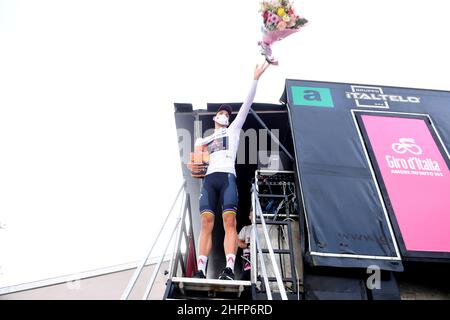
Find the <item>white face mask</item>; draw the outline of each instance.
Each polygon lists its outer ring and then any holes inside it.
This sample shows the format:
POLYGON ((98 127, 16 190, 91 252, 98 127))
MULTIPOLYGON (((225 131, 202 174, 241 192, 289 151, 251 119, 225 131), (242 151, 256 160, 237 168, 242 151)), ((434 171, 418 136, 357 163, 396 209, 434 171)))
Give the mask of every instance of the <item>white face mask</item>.
POLYGON ((227 126, 229 125, 229 120, 227 116, 223 114, 219 114, 213 118, 214 121, 220 125, 227 126))

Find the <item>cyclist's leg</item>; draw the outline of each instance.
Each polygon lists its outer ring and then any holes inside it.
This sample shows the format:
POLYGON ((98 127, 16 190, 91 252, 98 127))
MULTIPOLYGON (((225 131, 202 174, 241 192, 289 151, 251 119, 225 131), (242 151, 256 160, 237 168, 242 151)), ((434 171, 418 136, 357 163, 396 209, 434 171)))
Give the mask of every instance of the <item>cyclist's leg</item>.
POLYGON ((235 176, 232 174, 224 174, 224 183, 221 192, 222 207, 223 211, 222 213, 225 232, 224 245, 224 249, 227 261, 227 267, 234 268, 234 263, 238 245, 238 236, 236 227, 236 217, 238 201, 238 196, 235 176))
POLYGON ((200 196, 199 203, 201 219, 201 228, 199 237, 198 262, 198 268, 203 271, 206 276, 206 266, 209 254, 211 250, 212 246, 212 232, 214 225, 215 216, 214 215, 214 210, 215 210, 218 198, 218 193, 213 187, 212 181, 214 177, 206 176, 204 182, 200 196))

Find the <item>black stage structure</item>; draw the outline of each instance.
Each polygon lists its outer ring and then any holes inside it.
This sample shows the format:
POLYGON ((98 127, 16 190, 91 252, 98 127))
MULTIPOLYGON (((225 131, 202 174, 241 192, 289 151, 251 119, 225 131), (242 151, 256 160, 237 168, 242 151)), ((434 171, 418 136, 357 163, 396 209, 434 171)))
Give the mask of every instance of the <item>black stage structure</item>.
MULTIPOLYGON (((450 215, 450 208, 443 202, 422 211, 429 219, 433 219, 433 214, 440 211, 438 235, 421 234, 420 227, 411 231, 403 209, 401 220, 395 201, 402 198, 389 194, 388 177, 381 172, 383 164, 377 156, 364 119, 376 118, 415 119, 424 122, 443 160, 440 164, 439 173, 443 179, 426 181, 438 181, 437 186, 446 186, 450 173, 450 92, 445 91, 303 80, 286 80, 286 86, 279 104, 254 103, 252 108, 270 130, 278 130, 279 141, 295 159, 290 164, 295 172, 299 217, 301 257, 305 263, 303 278, 303 299, 398 299, 400 295, 397 279, 420 271, 422 278, 433 278, 432 270, 445 270, 444 266, 450 262, 450 251, 429 241, 430 247, 425 250, 408 250, 405 239, 416 245, 429 236, 445 240, 445 232, 450 233, 450 224, 446 224, 445 211, 450 215), (382 285, 380 291, 367 289, 368 268, 380 269, 382 285)), ((193 213, 193 227, 196 246, 200 223, 198 205, 201 180, 192 178, 186 166, 195 138, 213 128, 213 116, 222 103, 209 103, 206 110, 194 110, 191 104, 175 103, 175 115, 183 174, 193 213)), ((248 150, 268 151, 273 145, 270 135, 248 134, 248 130, 264 130, 264 126, 250 113, 244 126, 239 149, 246 157, 244 162, 236 165, 239 198, 238 215, 238 230, 248 223, 248 214, 250 207, 250 186, 258 166, 258 157, 248 150)), ((212 252, 208 268, 208 278, 216 278, 224 265, 223 243, 223 231, 221 217, 216 217, 212 252)), ((231 105, 235 114, 241 103, 223 102, 231 105)), ((450 190, 441 190, 435 192, 449 196, 450 190)), ((440 281, 442 285, 449 289, 450 283, 440 281)))

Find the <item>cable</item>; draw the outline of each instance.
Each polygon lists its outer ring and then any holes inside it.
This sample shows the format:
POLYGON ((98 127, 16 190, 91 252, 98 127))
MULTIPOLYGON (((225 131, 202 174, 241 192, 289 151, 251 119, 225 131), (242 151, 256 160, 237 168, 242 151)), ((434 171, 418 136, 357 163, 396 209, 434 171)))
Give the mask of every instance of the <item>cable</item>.
MULTIPOLYGON (((282 258, 282 254, 279 254, 280 266, 282 278, 285 278, 284 269, 284 262, 282 258)), ((281 235, 282 233, 278 230, 278 247, 280 250, 283 249, 281 245, 281 235)), ((283 229, 283 227, 281 226, 277 229, 283 229)))

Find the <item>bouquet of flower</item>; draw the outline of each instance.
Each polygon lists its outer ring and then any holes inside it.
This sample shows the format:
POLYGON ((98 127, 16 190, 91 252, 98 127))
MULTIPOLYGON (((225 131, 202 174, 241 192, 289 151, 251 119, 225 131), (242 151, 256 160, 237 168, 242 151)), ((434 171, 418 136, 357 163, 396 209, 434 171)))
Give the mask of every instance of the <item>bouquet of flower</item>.
POLYGON ((263 0, 261 4, 260 12, 262 13, 263 21, 262 31, 263 35, 262 41, 258 43, 261 48, 261 54, 265 56, 268 62, 274 64, 279 64, 272 55, 271 45, 275 42, 281 40, 294 33, 299 31, 299 29, 305 25, 308 21, 296 14, 296 13, 290 0, 263 0))

